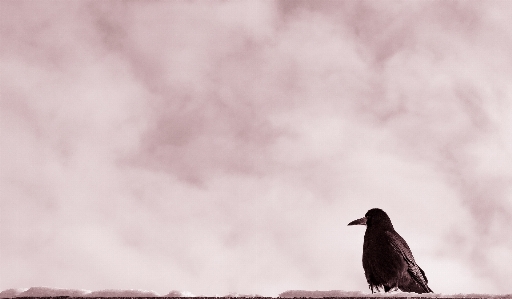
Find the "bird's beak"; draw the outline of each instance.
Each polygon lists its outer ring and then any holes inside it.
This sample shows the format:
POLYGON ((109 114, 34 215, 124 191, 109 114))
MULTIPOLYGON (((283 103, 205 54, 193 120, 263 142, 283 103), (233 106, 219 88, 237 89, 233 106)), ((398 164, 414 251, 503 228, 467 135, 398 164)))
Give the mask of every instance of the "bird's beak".
POLYGON ((353 221, 348 224, 349 226, 352 225, 366 225, 367 219, 368 218, 364 217, 353 221))

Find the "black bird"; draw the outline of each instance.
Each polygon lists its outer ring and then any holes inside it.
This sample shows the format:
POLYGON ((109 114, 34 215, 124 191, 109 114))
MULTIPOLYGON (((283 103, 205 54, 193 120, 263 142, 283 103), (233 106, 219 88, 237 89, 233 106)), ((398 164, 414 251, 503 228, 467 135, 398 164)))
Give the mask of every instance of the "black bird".
POLYGON ((386 291, 397 288, 405 292, 427 293, 433 291, 427 286, 428 281, 424 272, 416 263, 409 247, 406 242, 394 229, 390 219, 384 211, 377 208, 369 210, 364 217, 353 221, 347 225, 365 225, 367 226, 364 238, 362 263, 365 273, 366 279, 373 294, 375 288, 378 292, 381 287, 386 291))

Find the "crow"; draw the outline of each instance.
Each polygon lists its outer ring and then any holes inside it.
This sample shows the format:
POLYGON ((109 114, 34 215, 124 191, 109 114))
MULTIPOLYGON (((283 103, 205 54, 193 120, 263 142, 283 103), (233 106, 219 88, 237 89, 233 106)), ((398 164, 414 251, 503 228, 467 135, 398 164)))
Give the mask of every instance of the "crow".
POLYGON ((395 231, 390 219, 384 211, 377 208, 369 210, 364 217, 353 221, 347 225, 367 225, 366 231, 364 236, 363 253, 362 261, 366 279, 373 294, 375 288, 378 292, 382 286, 385 292, 397 288, 405 292, 428 293, 433 291, 427 285, 428 281, 424 272, 416 263, 409 247, 404 239, 395 231))

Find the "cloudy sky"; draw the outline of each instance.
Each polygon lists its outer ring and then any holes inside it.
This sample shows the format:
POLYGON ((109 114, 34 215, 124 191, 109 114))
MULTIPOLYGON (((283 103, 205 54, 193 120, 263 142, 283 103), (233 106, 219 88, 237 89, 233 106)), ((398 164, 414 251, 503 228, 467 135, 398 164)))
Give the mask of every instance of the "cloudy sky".
POLYGON ((512 3, 505 1, 310 1, 0 1, 0 266, 0 290, 36 286, 97 290, 106 289, 144 289, 166 294, 171 290, 189 291, 199 296, 238 292, 274 296, 289 289, 368 291, 361 262, 364 227, 346 226, 374 206, 387 210, 398 232, 407 240, 433 291, 443 293, 512 293, 512 37, 512 3))

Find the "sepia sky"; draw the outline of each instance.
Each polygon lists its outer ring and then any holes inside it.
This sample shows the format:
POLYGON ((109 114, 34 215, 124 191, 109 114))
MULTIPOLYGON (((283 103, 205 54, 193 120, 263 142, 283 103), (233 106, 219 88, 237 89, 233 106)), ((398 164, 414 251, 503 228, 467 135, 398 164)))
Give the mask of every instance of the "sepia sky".
POLYGON ((147 289, 163 295, 174 289, 200 295, 223 295, 233 292, 273 296, 290 289, 368 291, 361 262, 364 227, 347 227, 348 222, 363 216, 369 208, 384 208, 429 279, 429 285, 436 293, 512 293, 512 23, 512 3, 505 1, 40 1, 7 1, 0 1, 0 290, 36 286, 97 290, 108 289, 147 289))

